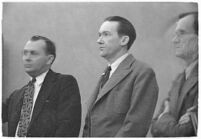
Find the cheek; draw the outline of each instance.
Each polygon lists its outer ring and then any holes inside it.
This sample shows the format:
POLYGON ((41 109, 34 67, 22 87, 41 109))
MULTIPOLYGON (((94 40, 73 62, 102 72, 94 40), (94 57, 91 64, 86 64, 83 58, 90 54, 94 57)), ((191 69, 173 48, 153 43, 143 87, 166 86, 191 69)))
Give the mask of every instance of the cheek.
POLYGON ((188 46, 188 51, 192 53, 194 53, 198 52, 198 43, 195 41, 191 41, 190 43, 189 41, 187 48, 188 46))
POLYGON ((39 58, 35 60, 35 65, 39 66, 40 67, 44 66, 45 64, 46 66, 47 60, 42 58, 39 58))
POLYGON ((106 42, 105 45, 106 45, 105 50, 107 51, 111 51, 112 47, 113 49, 114 44, 113 40, 106 40, 108 41, 104 41, 106 42))
POLYGON ((197 53, 198 49, 197 45, 198 46, 196 42, 194 41, 188 40, 190 41, 185 41, 187 42, 183 43, 183 53, 185 53, 185 55, 190 55, 188 56, 193 55, 196 53, 197 53))
POLYGON ((119 46, 118 40, 116 39, 110 39, 112 40, 108 40, 108 48, 109 46, 112 50, 113 49, 119 46))

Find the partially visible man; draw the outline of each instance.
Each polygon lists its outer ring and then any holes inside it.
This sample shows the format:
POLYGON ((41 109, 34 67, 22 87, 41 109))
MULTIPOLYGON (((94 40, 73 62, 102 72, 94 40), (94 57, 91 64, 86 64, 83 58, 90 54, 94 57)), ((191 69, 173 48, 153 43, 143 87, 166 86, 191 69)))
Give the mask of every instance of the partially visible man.
POLYGON ((56 50, 55 46, 53 42, 47 38, 42 36, 33 36, 26 44, 24 48, 23 55, 23 60, 25 71, 29 75, 31 80, 28 85, 26 85, 20 89, 13 92, 7 101, 3 105, 3 122, 8 122, 8 136, 29 137, 75 137, 79 135, 80 126, 81 122, 81 103, 79 90, 78 85, 76 80, 73 76, 69 75, 64 75, 57 73, 53 72, 50 68, 56 57, 56 50))
POLYGON ((182 73, 178 75, 172 85, 172 87, 169 93, 169 96, 164 102, 159 113, 153 121, 151 132, 152 132, 153 136, 158 137, 168 137, 191 136, 195 136, 197 133, 197 123, 198 101, 198 12, 192 12, 190 13, 180 14, 175 31, 175 36, 173 42, 176 48, 176 56, 184 60, 186 64, 186 68, 182 73))
POLYGON ((134 58, 131 54, 128 54, 128 51, 136 38, 136 33, 134 28, 132 24, 126 19, 122 17, 116 16, 112 16, 105 19, 99 30, 99 38, 97 41, 100 46, 100 55, 108 61, 108 67, 102 76, 96 88, 89 104, 89 108, 85 123, 83 134, 84 137, 145 137, 149 128, 151 121, 155 108, 158 96, 158 86, 156 80, 154 71, 150 67, 134 58))

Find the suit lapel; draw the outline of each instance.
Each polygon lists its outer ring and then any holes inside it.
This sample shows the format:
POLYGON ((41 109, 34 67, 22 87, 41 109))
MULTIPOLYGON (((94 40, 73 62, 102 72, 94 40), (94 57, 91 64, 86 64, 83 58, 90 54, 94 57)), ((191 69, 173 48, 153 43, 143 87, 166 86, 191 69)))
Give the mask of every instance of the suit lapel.
POLYGON ((17 121, 16 124, 15 128, 16 127, 17 127, 18 122, 20 118, 22 105, 23 105, 23 101, 25 89, 26 86, 22 88, 19 92, 19 95, 17 92, 16 102, 17 100, 16 107, 16 112, 14 116, 15 118, 14 117, 15 121, 17 121))
POLYGON ((22 104, 23 106, 23 97, 25 90, 25 88, 26 86, 21 89, 23 90, 20 90, 20 92, 18 96, 20 97, 17 97, 17 107, 16 107, 18 115, 20 115, 22 104))
POLYGON ((33 111, 33 113, 30 125, 29 127, 31 127, 31 126, 33 122, 36 118, 42 109, 42 108, 44 104, 52 89, 53 86, 54 88, 54 84, 55 78, 56 80, 55 74, 51 69, 47 74, 42 85, 37 98, 35 104, 33 111))
POLYGON ((179 94, 184 81, 183 81, 185 77, 184 76, 184 72, 180 74, 177 79, 173 82, 173 86, 174 86, 171 91, 171 95, 170 100, 171 98, 170 102, 171 101, 170 105, 170 109, 173 114, 175 114, 176 117, 177 113, 177 107, 179 94))
POLYGON ((92 95, 89 100, 88 106, 89 110, 88 108, 89 112, 92 108, 96 100, 99 93, 100 88, 100 84, 101 80, 102 77, 101 76, 96 87, 93 94, 92 95))
POLYGON ((179 112, 181 108, 184 100, 186 96, 190 91, 194 85, 198 82, 198 69, 197 71, 198 66, 196 66, 193 71, 191 75, 186 81, 181 91, 180 101, 179 99, 178 104, 178 110, 179 112))
POLYGON ((112 75, 110 78, 103 87, 103 88, 99 90, 99 93, 95 102, 96 103, 98 101, 105 95, 113 88, 122 80, 131 72, 131 68, 130 68, 132 63, 135 61, 134 57, 131 55, 129 55, 126 59, 122 61, 116 70, 112 75))

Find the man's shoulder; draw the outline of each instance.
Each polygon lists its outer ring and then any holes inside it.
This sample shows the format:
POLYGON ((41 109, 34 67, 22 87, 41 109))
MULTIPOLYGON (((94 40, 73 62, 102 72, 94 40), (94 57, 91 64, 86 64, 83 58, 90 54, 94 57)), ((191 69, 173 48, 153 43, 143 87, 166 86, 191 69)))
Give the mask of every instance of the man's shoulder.
POLYGON ((53 70, 51 74, 59 81, 65 81, 63 82, 68 81, 76 81, 76 80, 74 76, 70 74, 66 74, 54 72, 53 73, 53 70))
POLYGON ((50 79, 54 82, 56 90, 58 89, 60 90, 64 90, 60 92, 62 93, 60 94, 66 93, 64 92, 68 91, 68 88, 72 88, 71 89, 73 88, 74 91, 72 92, 76 93, 79 92, 78 84, 76 79, 73 75, 69 74, 65 74, 59 73, 54 72, 52 76, 55 76, 50 79), (65 90, 67 91, 64 91, 65 90))
POLYGON ((148 71, 151 70, 152 71, 153 70, 150 65, 146 64, 148 63, 143 62, 140 60, 139 60, 136 58, 131 54, 129 54, 122 63, 121 65, 124 67, 128 67, 135 71, 139 71, 138 70, 142 72, 144 71, 148 71))
POLYGON ((26 86, 25 84, 24 86, 18 89, 16 89, 11 93, 10 98, 15 98, 19 96, 20 96, 21 93, 23 93, 26 86))
POLYGON ((155 73, 153 69, 150 65, 146 63, 141 61, 142 60, 135 59, 135 61, 132 66, 133 71, 140 73, 147 73, 148 72, 155 73))

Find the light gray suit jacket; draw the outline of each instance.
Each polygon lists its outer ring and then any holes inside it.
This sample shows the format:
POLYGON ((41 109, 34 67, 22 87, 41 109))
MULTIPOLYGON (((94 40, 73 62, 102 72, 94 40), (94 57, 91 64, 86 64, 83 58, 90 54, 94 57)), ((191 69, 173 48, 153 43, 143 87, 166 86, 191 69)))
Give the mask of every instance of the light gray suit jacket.
POLYGON ((158 96, 158 86, 156 80, 154 71, 149 67, 145 64, 137 60, 130 54, 125 60, 121 62, 117 69, 106 83, 102 89, 100 89, 100 80, 91 98, 89 105, 89 110, 86 119, 83 134, 84 137, 140 137, 146 136, 147 132, 149 128, 156 104, 158 96))
MULTIPOLYGON (((159 118, 158 117, 164 110, 164 104, 162 105, 160 110, 156 117, 154 119, 152 123, 152 125, 151 132, 153 136, 158 137, 177 137, 192 136, 196 136, 197 133, 194 130, 193 124, 192 121, 190 121, 184 124, 179 124, 179 120, 188 110, 194 106, 198 105, 198 65, 196 65, 193 70, 192 73, 188 79, 183 81, 183 77, 184 78, 182 74, 179 74, 174 81, 172 85, 172 87, 169 93, 169 97, 168 98, 170 106, 170 112, 165 114, 159 118)), ((198 110, 197 108, 192 111, 196 113, 195 114, 197 117, 198 110)))

